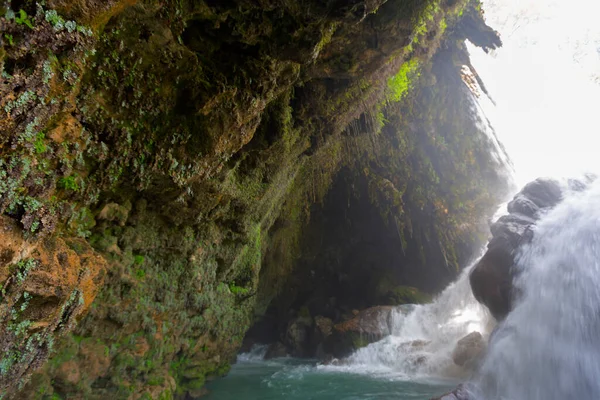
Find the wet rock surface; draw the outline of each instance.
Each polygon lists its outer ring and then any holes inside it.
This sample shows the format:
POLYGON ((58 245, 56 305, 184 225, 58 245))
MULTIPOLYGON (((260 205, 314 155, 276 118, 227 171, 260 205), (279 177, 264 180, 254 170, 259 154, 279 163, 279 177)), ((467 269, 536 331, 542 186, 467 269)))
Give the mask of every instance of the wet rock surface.
POLYGON ((452 354, 452 359, 456 365, 469 369, 473 369, 483 357, 486 346, 483 336, 478 332, 473 332, 458 341, 456 346, 452 354))
POLYGON ((451 392, 445 394, 440 397, 430 399, 433 400, 472 400, 464 386, 461 385, 456 389, 451 392))
POLYGON ((503 320, 512 308, 513 301, 516 294, 513 287, 513 280, 518 272, 515 268, 515 258, 520 247, 532 241, 534 232, 533 228, 540 215, 557 205, 562 200, 562 190, 559 182, 549 179, 539 179, 526 185, 523 189, 508 205, 509 214, 501 217, 491 227, 492 238, 488 245, 488 249, 471 273, 470 280, 473 292, 477 300, 487 306, 494 317, 498 320, 503 320))
POLYGON ((332 334, 327 339, 324 344, 324 348, 325 352, 338 358, 342 358, 348 356, 354 351, 369 344, 379 340, 391 333, 391 320, 394 307, 388 306, 378 306, 361 311, 353 318, 334 325, 332 334))
MULTIPOLYGON (((520 271, 514 263, 520 247, 531 242, 535 234, 535 225, 542 215, 558 205, 562 201, 566 191, 584 191, 598 177, 587 174, 583 179, 571 179, 562 184, 555 180, 540 178, 526 185, 507 206, 508 214, 501 217, 491 226, 492 238, 489 242, 487 251, 474 268, 469 277, 472 290, 477 300, 487 306, 494 317, 499 321, 503 320, 510 312, 519 294, 513 284, 520 271)), ((476 367, 483 356, 486 345, 480 332, 473 332, 459 341, 452 355, 455 364, 468 368, 476 367)), ((470 400, 469 394, 463 385, 453 391, 433 400, 470 400)), ((496 330, 490 336, 490 340, 494 339, 496 330)))
POLYGON ((310 337, 313 325, 313 319, 309 316, 300 316, 290 322, 286 331, 285 342, 293 355, 299 357, 307 356, 310 337))

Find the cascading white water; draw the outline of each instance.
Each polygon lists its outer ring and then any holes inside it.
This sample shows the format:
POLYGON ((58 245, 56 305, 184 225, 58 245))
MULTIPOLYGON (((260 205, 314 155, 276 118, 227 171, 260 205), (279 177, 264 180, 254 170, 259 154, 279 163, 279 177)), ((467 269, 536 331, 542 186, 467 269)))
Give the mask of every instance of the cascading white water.
POLYGON ((342 366, 322 368, 383 375, 394 377, 416 379, 427 379, 445 377, 458 377, 465 372, 455 366, 452 360, 452 353, 458 340, 472 332, 477 331, 485 335, 490 331, 494 323, 487 310, 476 301, 472 294, 468 278, 471 267, 465 269, 458 280, 447 288, 430 304, 408 307, 400 305, 392 315, 391 334, 379 342, 373 343, 359 350, 348 358, 342 366))
POLYGON ((541 219, 536 228, 533 242, 522 249, 516 263, 522 272, 514 283, 524 294, 513 310, 493 335, 488 353, 478 375, 469 386, 476 399, 495 400, 505 399, 528 400, 600 399, 600 207, 600 181, 583 193, 572 194, 562 203, 541 219))

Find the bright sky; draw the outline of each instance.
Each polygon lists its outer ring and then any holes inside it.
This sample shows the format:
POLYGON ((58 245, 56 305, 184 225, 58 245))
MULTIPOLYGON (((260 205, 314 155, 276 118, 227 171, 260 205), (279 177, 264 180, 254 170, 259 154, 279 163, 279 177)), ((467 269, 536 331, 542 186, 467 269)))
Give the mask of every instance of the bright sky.
POLYGON ((471 48, 473 62, 498 106, 484 105, 485 110, 514 163, 519 186, 540 176, 573 176, 583 172, 600 172, 600 0, 483 0, 488 24, 500 32, 504 43, 503 47, 490 56, 475 48, 471 48))

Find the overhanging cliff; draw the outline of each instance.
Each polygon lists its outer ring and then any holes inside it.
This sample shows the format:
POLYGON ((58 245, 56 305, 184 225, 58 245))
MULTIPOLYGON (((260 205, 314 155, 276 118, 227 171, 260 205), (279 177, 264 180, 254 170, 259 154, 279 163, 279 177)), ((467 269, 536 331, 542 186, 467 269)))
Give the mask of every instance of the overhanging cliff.
MULTIPOLYGON (((472 97, 460 72, 468 62, 464 38, 490 49, 500 44, 494 32, 484 25, 478 3, 465 1, 338 0, 334 1, 88 1, 12 1, 0 9, 1 48, 0 114, 0 207, 11 233, 3 232, 2 281, 0 391, 30 398, 72 395, 88 398, 168 398, 200 395, 206 378, 226 372, 256 314, 262 315, 292 281, 301 282, 307 264, 319 266, 318 246, 311 244, 312 233, 321 229, 318 215, 336 216, 327 210, 346 196, 376 218, 384 236, 394 233, 394 241, 382 241, 383 251, 401 248, 404 259, 390 258, 390 265, 408 265, 438 276, 422 287, 433 292, 453 277, 481 230, 478 222, 491 212, 503 189, 501 169, 473 111, 472 97), (45 281, 55 284, 54 295, 34 290, 45 281), (20 238, 20 251, 10 253, 8 235, 20 238), (67 270, 52 269, 53 262, 67 270)), ((426 278, 404 271, 413 281, 395 281, 414 285, 426 278)), ((350 255, 334 241, 334 249, 350 255)))

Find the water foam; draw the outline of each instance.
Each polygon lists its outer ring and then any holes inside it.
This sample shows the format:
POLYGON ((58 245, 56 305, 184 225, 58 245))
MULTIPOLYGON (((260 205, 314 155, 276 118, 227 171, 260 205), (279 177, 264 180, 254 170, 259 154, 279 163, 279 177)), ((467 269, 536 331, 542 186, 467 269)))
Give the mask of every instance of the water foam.
POLYGON ((250 351, 245 353, 241 353, 237 355, 237 362, 255 362, 263 360, 267 352, 269 345, 254 345, 250 350, 250 351))

